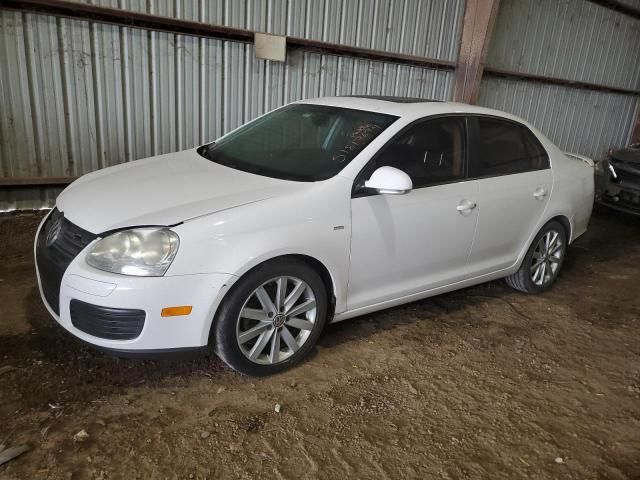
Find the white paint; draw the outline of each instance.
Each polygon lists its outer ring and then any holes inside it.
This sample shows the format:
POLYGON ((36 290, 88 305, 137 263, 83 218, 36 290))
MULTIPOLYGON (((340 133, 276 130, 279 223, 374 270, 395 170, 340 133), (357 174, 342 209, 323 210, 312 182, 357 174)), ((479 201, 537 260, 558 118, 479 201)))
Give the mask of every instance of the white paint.
POLYGON ((389 139, 414 120, 432 115, 452 113, 488 114, 520 121, 517 117, 484 108, 448 103, 423 103, 405 104, 359 98, 321 98, 308 102, 390 113, 400 117, 332 179, 308 183, 279 180, 238 171, 208 162, 192 150, 142 160, 92 173, 74 182, 58 197, 58 205, 68 219, 84 229, 97 233, 116 228, 144 225, 169 225, 180 237, 180 249, 164 277, 134 277, 107 273, 88 266, 84 258, 91 244, 71 262, 62 280, 59 323, 73 334, 95 345, 118 349, 160 349, 206 345, 213 317, 228 288, 249 269, 271 258, 292 254, 310 256, 324 265, 330 273, 334 288, 336 321, 508 275, 516 271, 535 234, 550 219, 561 214, 571 222, 571 241, 586 230, 593 202, 593 167, 583 160, 568 157, 537 130, 529 126, 550 155, 551 170, 457 182, 412 190, 402 175, 387 169, 370 181, 381 186, 411 190, 403 195, 373 195, 352 199, 351 192, 355 178, 370 159, 389 139), (73 298, 103 306, 144 309, 148 315, 142 334, 135 340, 119 341, 94 338, 74 328, 69 318, 69 302, 73 298), (160 318, 162 307, 191 304, 194 310, 190 316, 160 318), (104 289, 90 290, 102 284, 117 285, 106 297, 104 289), (540 199, 533 195, 542 188, 547 193, 540 199), (89 280, 81 285, 73 275, 89 280))
POLYGON ((405 194, 410 192, 412 188, 412 179, 404 172, 396 168, 388 166, 383 166, 374 171, 370 178, 365 181, 365 187, 373 189, 382 194, 405 194))

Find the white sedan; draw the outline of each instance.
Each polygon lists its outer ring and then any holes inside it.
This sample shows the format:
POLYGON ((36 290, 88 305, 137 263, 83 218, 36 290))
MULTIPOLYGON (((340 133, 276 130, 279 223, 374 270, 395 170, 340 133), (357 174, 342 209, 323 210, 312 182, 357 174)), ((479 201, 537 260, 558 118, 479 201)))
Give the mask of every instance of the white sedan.
POLYGON ((586 230, 593 204, 594 186, 593 162, 586 158, 566 155, 534 127, 506 113, 466 105, 390 97, 339 97, 300 101, 273 111, 202 147, 107 168, 81 177, 59 195, 56 208, 44 219, 36 234, 35 251, 39 287, 47 309, 62 327, 83 341, 121 356, 153 356, 213 349, 230 367, 247 374, 264 375, 288 368, 309 354, 326 324, 502 277, 515 289, 533 293, 548 289, 558 277, 568 245, 586 230))

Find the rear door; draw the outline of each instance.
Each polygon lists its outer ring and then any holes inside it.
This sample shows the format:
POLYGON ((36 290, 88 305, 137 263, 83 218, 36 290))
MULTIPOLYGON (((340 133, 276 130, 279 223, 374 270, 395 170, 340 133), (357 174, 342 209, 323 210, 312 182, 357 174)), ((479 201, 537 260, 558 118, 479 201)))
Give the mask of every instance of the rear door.
POLYGON ((479 215, 477 229, 468 267, 469 278, 496 271, 513 265, 536 227, 547 205, 553 182, 548 155, 538 140, 527 127, 519 123, 497 117, 474 116, 469 118, 473 154, 469 160, 470 176, 477 179, 479 191, 479 215))

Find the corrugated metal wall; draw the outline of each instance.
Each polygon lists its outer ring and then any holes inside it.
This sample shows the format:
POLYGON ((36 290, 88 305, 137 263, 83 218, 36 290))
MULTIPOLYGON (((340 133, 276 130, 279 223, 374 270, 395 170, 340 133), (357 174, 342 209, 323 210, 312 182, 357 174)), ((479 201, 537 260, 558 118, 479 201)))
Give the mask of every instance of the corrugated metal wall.
MULTIPOLYGON (((55 176, 78 175, 113 164, 191 147, 216 137, 266 111, 293 100, 323 95, 356 94, 387 94, 452 99, 453 73, 376 61, 301 52, 291 53, 284 64, 255 59, 253 45, 154 32, 0 9, 0 176, 55 176)), ((456 61, 465 0, 86 0, 86 3, 355 46, 456 61)), ((498 68, 634 89, 640 89, 640 21, 584 0, 502 0, 486 63, 498 68)), ((625 145, 638 101, 636 96, 596 92, 517 80, 497 79, 484 75, 479 104, 512 112, 532 122, 563 148, 598 158, 609 148, 625 145)), ((50 206, 59 189, 51 188, 0 189, 0 210, 50 206)))
POLYGON ((465 4, 464 0, 152 0, 81 0, 86 3, 208 23, 347 45, 448 60, 456 60, 458 38, 465 4))
MULTIPOLYGON (((351 58, 322 55, 299 51, 289 55, 285 64, 255 59, 254 45, 155 32, 54 17, 0 10, 0 81, 3 107, 0 111, 0 175, 5 176, 55 176, 78 175, 118 163, 188 148, 212 139, 269 110, 293 100, 326 95, 355 94, 382 94, 428 97, 447 100, 451 98, 453 77, 451 72, 351 58)), ((359 0, 339 0, 173 1, 99 1, 99 5, 145 11, 150 13, 359 46, 454 60, 465 0, 359 0)), ((0 210, 50 206, 59 189, 22 189, 0 190, 0 210)))
POLYGON ((525 119, 540 129, 563 150, 582 154, 595 158, 601 158, 609 147, 626 145, 632 123, 637 101, 636 97, 632 96, 592 91, 567 87, 522 81, 492 78, 484 78, 481 87, 479 104, 500 110, 511 112, 525 119))
MULTIPOLYGON (((501 69, 632 89, 640 89, 640 21, 625 15, 583 0, 501 0, 494 33, 487 57, 487 65, 501 69)), ((526 119, 545 133, 563 149, 601 159, 609 148, 623 146, 627 143, 638 102, 638 96, 613 93, 595 92, 568 87, 513 80, 500 80, 485 76, 482 83, 479 104, 510 112, 526 119)))
POLYGON ((485 64, 503 69, 573 80, 633 89, 640 89, 640 21, 625 15, 584 0, 501 0, 494 33, 485 64))

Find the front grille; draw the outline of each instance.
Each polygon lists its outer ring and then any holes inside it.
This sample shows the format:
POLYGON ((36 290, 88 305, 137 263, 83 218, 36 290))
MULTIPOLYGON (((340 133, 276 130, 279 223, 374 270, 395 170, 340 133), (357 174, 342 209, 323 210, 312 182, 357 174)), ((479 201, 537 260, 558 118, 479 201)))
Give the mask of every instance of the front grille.
POLYGON ((133 339, 139 336, 143 328, 145 320, 145 310, 113 308, 94 305, 74 299, 70 303, 70 314, 72 324, 78 329, 90 335, 104 339, 121 340, 128 340, 133 339))
POLYGON ((38 267, 43 294, 50 307, 59 315, 59 302, 60 288, 63 275, 71 261, 97 236, 80 228, 67 220, 60 211, 55 208, 41 229, 36 242, 36 260, 38 267))

